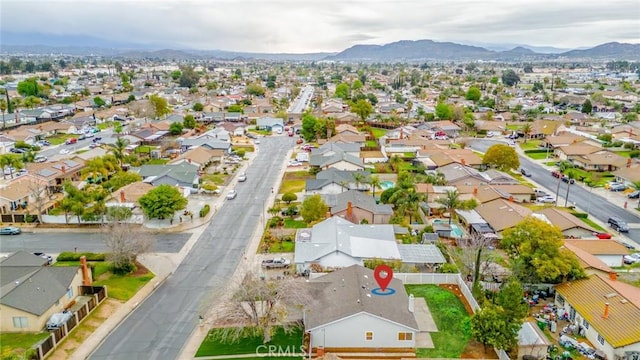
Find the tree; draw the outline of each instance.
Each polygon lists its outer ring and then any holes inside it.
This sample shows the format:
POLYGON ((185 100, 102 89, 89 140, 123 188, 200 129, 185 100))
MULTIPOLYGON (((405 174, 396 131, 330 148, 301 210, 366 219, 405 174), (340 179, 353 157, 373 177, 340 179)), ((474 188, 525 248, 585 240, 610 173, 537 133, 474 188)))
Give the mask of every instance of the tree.
POLYGON ((567 207, 568 203, 568 199, 572 181, 574 181, 575 176, 574 171, 570 170, 567 170, 564 175, 566 176, 568 180, 567 183, 567 187, 565 199, 565 205, 563 206, 567 207))
POLYGON ((305 113, 302 117, 302 124, 301 133, 306 142, 310 142, 316 140, 316 134, 315 127, 318 119, 309 113, 305 113))
POLYGON ((227 107, 227 111, 233 113, 243 113, 244 110, 243 109, 242 105, 238 104, 234 104, 227 107))
POLYGON ((204 110, 204 105, 201 103, 197 102, 193 105, 192 109, 195 111, 200 112, 204 110))
MULTIPOLYGON (((636 181, 631 183, 630 187, 635 190, 640 191, 640 181, 636 181)), ((639 200, 637 208, 639 208, 640 210, 640 198, 639 196, 639 200)), ((593 181, 593 177, 592 175, 592 179, 593 181)))
POLYGON ((503 284, 495 299, 495 304, 501 307, 504 311, 507 318, 519 321, 521 326, 523 320, 529 315, 529 305, 523 301, 523 297, 524 289, 520 282, 516 279, 512 278, 503 284))
POLYGON ((68 214, 71 213, 77 217, 78 224, 81 223, 81 218, 85 211, 85 205, 90 201, 85 194, 70 182, 64 182, 63 188, 65 196, 60 203, 60 208, 64 211, 65 215, 65 220, 68 224, 68 214))
POLYGON ((356 102, 351 104, 350 111, 355 114, 356 114, 360 117, 362 121, 366 120, 373 111, 373 107, 370 102, 364 99, 360 99, 356 102))
POLYGON ((183 124, 179 122, 175 122, 170 125, 169 130, 171 135, 179 135, 182 133, 183 129, 183 124))
POLYGON ((179 86, 187 88, 191 88, 197 85, 199 81, 200 75, 194 70, 192 66, 182 66, 181 69, 181 73, 179 79, 179 86))
POLYGON ((235 290, 230 301, 226 301, 219 309, 218 315, 229 323, 238 327, 226 327, 216 335, 229 342, 239 341, 248 336, 262 336, 264 344, 270 342, 275 326, 283 326, 287 332, 300 325, 294 322, 287 321, 291 309, 298 307, 303 307, 311 303, 312 297, 308 285, 293 278, 277 279, 265 279, 258 276, 259 271, 247 270, 245 275, 241 282, 235 286, 235 290))
POLYGON ((356 171, 352 173, 352 176, 355 184, 356 190, 361 190, 360 185, 367 182, 367 180, 366 176, 364 172, 356 171))
POLYGON ((44 211, 44 206, 48 192, 46 186, 36 179, 31 179, 33 180, 29 180, 28 186, 29 192, 30 197, 33 199, 36 209, 39 224, 42 224, 42 214, 44 211))
POLYGON ((106 103, 101 97, 97 96, 93 99, 94 104, 99 108, 103 107, 107 104, 106 103))
POLYGON ((456 209, 465 210, 470 210, 476 207, 477 205, 476 201, 472 199, 473 200, 464 201, 459 199, 459 192, 456 190, 451 190, 447 192, 445 197, 436 199, 437 202, 441 204, 446 208, 449 213, 449 224, 451 224, 455 213, 454 213, 456 209))
POLYGON ((155 94, 150 96, 149 100, 152 105, 155 117, 158 118, 163 117, 171 113, 171 109, 168 104, 167 100, 155 94))
POLYGON ((591 102, 589 99, 585 99, 585 100, 582 105, 581 112, 587 114, 591 114, 593 107, 591 102))
POLYGON ((181 71, 179 70, 173 70, 170 75, 172 79, 172 80, 177 81, 181 76, 181 71))
POLYGON ((18 83, 17 88, 17 92, 21 95, 25 97, 32 96, 38 96, 40 87, 36 78, 29 78, 18 83))
MULTIPOLYGON (((9 175, 11 179, 13 179, 14 173, 14 169, 22 168, 23 164, 20 158, 12 154, 0 154, 0 166, 3 170, 7 168, 9 169, 9 175)), ((7 174, 3 171, 3 178, 7 179, 6 178, 7 174)))
POLYGON ((524 134, 524 143, 526 143, 529 137, 529 136, 533 130, 531 123, 526 123, 521 127, 520 131, 524 134))
POLYGON ((574 255, 568 250, 562 248, 564 236, 559 228, 535 217, 528 217, 512 228, 505 230, 501 242, 502 247, 510 257, 513 274, 517 279, 524 283, 557 283, 571 279, 578 279, 584 277, 584 272, 574 255))
POLYGON ((129 273, 135 269, 134 264, 138 255, 148 252, 151 248, 153 244, 153 238, 146 233, 140 231, 139 227, 130 223, 124 222, 126 213, 118 211, 111 210, 107 212, 109 221, 103 225, 103 233, 105 244, 108 249, 107 259, 111 264, 114 273, 119 274, 124 274, 129 273))
POLYGON ((491 166, 496 168, 502 171, 507 171, 513 169, 517 169, 520 165, 519 159, 515 149, 510 146, 502 144, 497 144, 490 146, 483 158, 483 164, 491 166))
POLYGON ((151 190, 146 194, 139 198, 138 202, 148 218, 156 218, 163 219, 167 217, 172 217, 175 212, 186 207, 187 203, 187 199, 183 196, 177 188, 169 185, 163 184, 151 190))
POLYGON ((261 85, 257 84, 250 84, 246 86, 245 92, 246 94, 252 96, 264 96, 265 94, 265 90, 261 85))
POLYGON ((517 343, 517 335, 520 328, 516 323, 509 320, 501 307, 495 305, 489 304, 477 312, 471 319, 471 329, 472 337, 484 345, 485 354, 488 346, 495 347, 499 349, 512 349, 517 343))
POLYGON ((282 201, 283 201, 288 205, 292 202, 297 200, 297 196, 296 194, 291 192, 288 192, 282 195, 282 201))
POLYGON ((533 73, 533 68, 531 64, 526 64, 523 69, 524 73, 533 73))
POLYGON ((452 118, 452 112, 451 108, 448 104, 441 102, 439 102, 436 106, 435 111, 436 117, 437 115, 438 119, 444 120, 448 120, 452 118))
POLYGON ((334 97, 339 98, 345 100, 349 98, 350 89, 348 84, 346 83, 341 83, 336 86, 335 94, 334 92, 334 97))
POLYGON ((106 180, 110 174, 118 170, 119 168, 115 157, 104 156, 106 157, 96 157, 86 161, 84 169, 82 171, 82 178, 90 183, 100 183, 106 180))
POLYGON ((468 101, 469 100, 476 102, 480 100, 481 96, 481 92, 479 88, 474 86, 471 86, 467 91, 465 97, 468 101))
POLYGON ((511 69, 504 71, 502 74, 502 83, 508 86, 514 86, 521 81, 518 75, 512 70, 511 69))
POLYGON ((380 188, 381 182, 380 178, 378 176, 374 175, 373 174, 370 178, 369 183, 372 189, 372 195, 375 200, 375 196, 376 188, 380 188))
POLYGON ((194 116, 190 114, 189 114, 185 116, 183 120, 183 124, 184 128, 193 129, 196 127, 196 122, 194 116))
POLYGON ((108 144, 109 148, 108 152, 112 153, 117 161, 119 166, 121 167, 126 154, 125 152, 126 148, 129 144, 129 140, 120 137, 119 136, 113 144, 108 144))
POLYGON ((325 218, 328 210, 328 206, 326 204, 322 199, 318 194, 306 197, 302 204, 300 213, 306 223, 312 223, 325 218))

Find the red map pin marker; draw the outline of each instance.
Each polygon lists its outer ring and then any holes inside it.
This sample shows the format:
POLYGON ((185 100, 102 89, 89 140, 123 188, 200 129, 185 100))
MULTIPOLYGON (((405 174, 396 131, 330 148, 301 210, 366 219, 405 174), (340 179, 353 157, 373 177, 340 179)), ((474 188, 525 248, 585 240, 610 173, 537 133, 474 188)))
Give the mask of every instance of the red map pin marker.
POLYGON ((385 291, 393 278, 393 270, 389 266, 385 265, 380 265, 375 268, 374 273, 374 277, 382 292, 386 292, 385 291))

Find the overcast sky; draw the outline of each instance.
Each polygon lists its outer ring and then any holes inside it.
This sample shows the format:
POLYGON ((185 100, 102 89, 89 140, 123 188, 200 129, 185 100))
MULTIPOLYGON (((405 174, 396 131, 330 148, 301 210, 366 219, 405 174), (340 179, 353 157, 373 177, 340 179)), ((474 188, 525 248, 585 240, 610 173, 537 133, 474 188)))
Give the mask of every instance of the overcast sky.
POLYGON ((187 48, 259 52, 295 52, 340 51, 356 44, 383 44, 400 40, 427 39, 468 43, 503 43, 572 48, 590 46, 612 41, 640 43, 640 0, 343 0, 193 0, 189 1, 139 0, 132 1, 114 0, 0 0, 0 29, 4 31, 69 35, 83 34, 123 42, 169 45, 187 48))

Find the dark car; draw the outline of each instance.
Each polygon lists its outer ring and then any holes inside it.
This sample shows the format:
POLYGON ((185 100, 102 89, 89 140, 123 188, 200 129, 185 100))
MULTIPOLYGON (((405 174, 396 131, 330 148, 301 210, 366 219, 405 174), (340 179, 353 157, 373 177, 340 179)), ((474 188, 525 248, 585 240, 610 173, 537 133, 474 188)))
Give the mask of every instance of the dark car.
POLYGON ((284 216, 294 216, 299 215, 299 210, 297 207, 293 206, 292 206, 281 211, 281 215, 284 216))
POLYGON ((562 178, 562 181, 566 183, 574 184, 575 182, 575 180, 568 177, 568 176, 564 175, 562 178))
POLYGON ((34 252, 33 255, 35 255, 47 260, 48 264, 52 264, 53 260, 53 257, 44 253, 40 252, 34 252))
POLYGON ((623 220, 619 218, 615 217, 610 217, 608 220, 608 224, 615 230, 621 232, 627 232, 629 231, 629 227, 627 223, 623 220))
POLYGON ((640 197, 640 190, 635 190, 637 191, 632 192, 627 195, 628 198, 632 199, 636 199, 640 197))
POLYGON ((521 174, 527 177, 531 177, 532 175, 532 173, 528 170, 524 168, 521 168, 520 170, 521 174))

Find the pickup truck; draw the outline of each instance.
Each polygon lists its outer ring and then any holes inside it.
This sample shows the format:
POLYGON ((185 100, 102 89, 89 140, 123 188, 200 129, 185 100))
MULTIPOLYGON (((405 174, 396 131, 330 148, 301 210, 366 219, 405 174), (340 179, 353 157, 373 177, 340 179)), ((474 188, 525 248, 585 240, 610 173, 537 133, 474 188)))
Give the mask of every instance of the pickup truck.
POLYGON ((262 261, 262 267, 267 268, 265 269, 284 268, 289 267, 291 261, 283 258, 278 258, 276 259, 271 259, 262 261))

